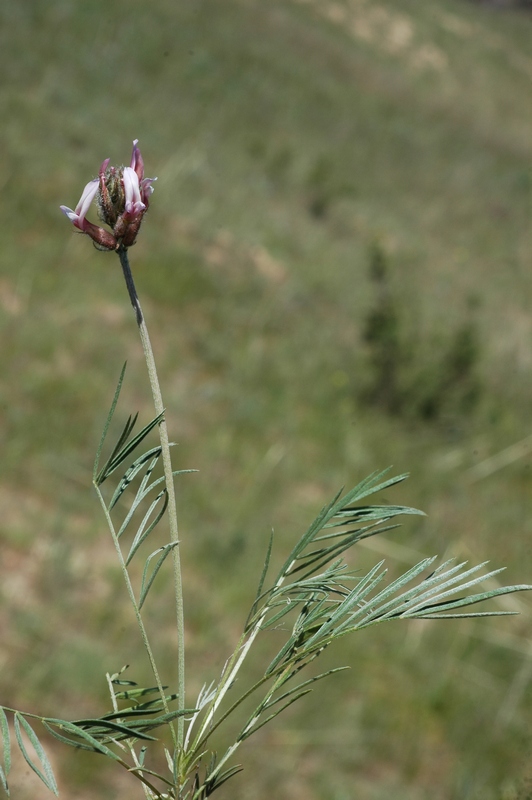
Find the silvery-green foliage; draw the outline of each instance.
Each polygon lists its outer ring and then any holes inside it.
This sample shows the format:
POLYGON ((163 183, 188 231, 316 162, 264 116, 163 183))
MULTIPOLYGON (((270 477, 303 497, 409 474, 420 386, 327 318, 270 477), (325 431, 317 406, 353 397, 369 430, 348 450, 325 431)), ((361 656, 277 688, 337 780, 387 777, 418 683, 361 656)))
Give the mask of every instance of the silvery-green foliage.
MULTIPOLYGON (((156 473, 164 450, 163 444, 146 446, 146 440, 164 420, 164 410, 134 434, 138 415, 130 415, 101 467, 103 454, 124 379, 124 365, 104 427, 93 470, 93 482, 115 547, 126 587, 155 679, 155 686, 143 687, 123 677, 124 669, 107 677, 112 709, 100 717, 71 720, 47 717, 0 706, 0 728, 3 758, 0 762, 0 790, 8 797, 12 742, 49 791, 59 794, 52 767, 33 725, 37 724, 64 745, 97 753, 111 759, 140 781, 146 800, 205 800, 242 768, 231 761, 242 742, 316 687, 320 680, 346 668, 341 666, 307 677, 299 675, 337 639, 377 624, 403 619, 433 619, 505 615, 513 612, 469 610, 471 606, 495 597, 532 588, 524 584, 481 590, 482 582, 503 570, 484 571, 487 562, 473 566, 448 560, 438 565, 436 557, 424 559, 388 584, 383 560, 364 574, 349 567, 344 555, 360 541, 396 527, 398 517, 423 513, 405 506, 368 502, 374 496, 402 482, 407 476, 387 477, 387 471, 370 475, 346 494, 338 493, 299 538, 277 573, 270 577, 273 535, 267 545, 263 571, 239 641, 222 669, 219 680, 202 690, 192 708, 185 708, 181 685, 168 692, 162 684, 141 611, 162 566, 179 541, 160 542, 144 558, 142 574, 136 585, 128 570, 147 544, 153 547, 154 533, 169 511, 169 493, 165 475, 156 473), (257 638, 266 630, 284 631, 284 641, 254 684, 241 686, 235 682, 257 638), (248 699, 255 698, 255 705, 221 755, 211 749, 211 738, 248 699), (164 773, 151 767, 153 748, 163 748, 168 769, 164 773), (105 498, 102 488, 111 477, 117 480, 105 498), (171 749, 164 743, 171 739, 171 749)), ((174 477, 192 470, 172 471, 174 477)))
MULTIPOLYGON (((155 667, 157 686, 140 688, 134 681, 124 679, 123 670, 108 677, 113 710, 103 716, 69 721, 0 707, 3 761, 0 765, 0 786, 8 796, 12 741, 9 722, 11 716, 16 743, 28 764, 52 793, 59 793, 51 765, 33 726, 36 722, 63 744, 105 755, 141 781, 146 798, 192 800, 204 800, 242 768, 230 763, 239 745, 293 703, 312 691, 320 680, 346 668, 342 666, 305 678, 298 675, 338 638, 377 624, 402 619, 431 619, 503 615, 513 612, 468 610, 470 606, 495 597, 532 588, 525 584, 478 591, 479 584, 502 571, 484 572, 485 563, 472 567, 449 560, 436 566, 436 558, 426 558, 387 585, 383 560, 365 574, 350 569, 343 556, 361 540, 396 527, 398 517, 423 513, 408 507, 367 502, 373 496, 405 480, 405 475, 388 478, 385 472, 370 475, 350 491, 332 498, 296 543, 275 576, 269 577, 274 536, 269 541, 257 591, 237 646, 223 668, 219 681, 202 690, 193 708, 171 709, 180 694, 161 684, 155 667), (258 636, 270 629, 285 631, 283 644, 263 670, 261 677, 228 703, 227 694, 258 636), (209 748, 209 739, 252 695, 256 697, 256 707, 245 720, 235 738, 220 756, 209 748), (149 767, 152 747, 163 746, 158 740, 158 732, 165 727, 172 735, 173 753, 165 747, 169 772, 164 774, 149 767), (182 746, 178 746, 172 723, 185 717, 186 735, 182 746)), ((135 454, 160 421, 162 414, 155 417, 134 435, 137 415, 129 416, 103 466, 99 464, 125 375, 123 367, 95 460, 93 480, 113 537, 137 618, 161 567, 175 543, 161 544, 145 558, 140 584, 135 591, 127 569, 166 514, 168 499, 164 477, 155 477, 162 447, 152 445, 139 455, 135 454), (103 497, 101 487, 119 468, 123 470, 107 501, 103 497), (116 524, 117 507, 125 508, 116 524)))
POLYGON ((360 629, 393 619, 498 616, 514 612, 462 610, 467 607, 497 596, 532 588, 527 585, 516 585, 468 594, 469 589, 502 571, 479 574, 485 564, 467 568, 465 562, 456 564, 451 559, 435 567, 436 557, 425 559, 385 586, 386 570, 382 561, 364 575, 350 570, 343 558, 344 553, 360 540, 397 527, 393 521, 397 516, 423 513, 407 507, 366 503, 369 497, 404 480, 406 475, 385 479, 384 473, 373 473, 345 495, 337 495, 320 513, 296 544, 276 576, 267 584, 273 541, 271 537, 257 593, 237 648, 225 666, 218 685, 198 697, 199 711, 192 717, 187 735, 187 749, 183 757, 187 770, 207 755, 207 742, 215 730, 252 694, 260 695, 256 708, 243 725, 236 739, 221 757, 207 764, 201 777, 197 767, 194 789, 182 796, 190 800, 207 797, 237 769, 225 767, 241 743, 291 704, 313 690, 318 681, 346 667, 341 667, 298 681, 299 673, 337 639, 360 629), (285 641, 258 681, 225 709, 223 701, 256 637, 264 630, 281 628, 286 632, 285 641))
MULTIPOLYGON (((237 646, 223 668, 218 682, 204 687, 192 709, 170 709, 179 692, 166 692, 167 686, 140 687, 123 677, 124 670, 108 677, 113 710, 101 717, 72 720, 45 717, 0 707, 3 761, 0 765, 0 786, 8 796, 12 740, 9 723, 11 717, 17 744, 25 760, 52 793, 59 793, 51 765, 30 719, 67 746, 99 753, 113 760, 141 781, 146 798, 192 800, 204 800, 242 768, 230 763, 240 744, 296 701, 312 691, 320 680, 346 668, 342 666, 305 678, 298 675, 338 638, 377 624, 402 619, 431 619, 504 615, 512 612, 468 610, 470 606, 495 597, 532 588, 526 584, 470 592, 502 569, 484 572, 485 563, 471 567, 448 560, 436 566, 436 557, 424 559, 388 584, 383 560, 365 574, 350 569, 343 556, 359 541, 396 527, 398 517, 423 513, 408 507, 368 502, 369 498, 402 482, 407 475, 387 478, 385 472, 370 475, 349 492, 333 497, 295 544, 276 575, 269 577, 274 536, 269 541, 257 591, 237 646), (270 629, 285 631, 284 642, 255 683, 244 688, 237 698, 228 703, 227 694, 258 636, 270 629), (183 745, 171 752, 165 747, 169 772, 164 774, 149 767, 151 748, 161 745, 156 734, 164 727, 173 732, 173 722, 184 716, 187 731, 183 745), (255 709, 245 720, 236 737, 220 756, 209 748, 209 739, 240 706, 252 696, 257 697, 255 709)), ((163 477, 154 477, 162 449, 157 445, 134 455, 161 419, 158 415, 134 435, 136 415, 129 417, 102 468, 99 463, 125 375, 123 368, 96 457, 93 476, 126 576, 129 565, 165 515, 168 500, 163 477), (108 500, 102 498, 101 487, 121 466, 123 470, 108 500), (118 523, 112 522, 120 499, 126 509, 118 523), (122 549, 126 531, 131 533, 130 542, 122 549)), ((146 558, 139 587, 130 595, 139 619, 142 605, 174 543, 166 543, 153 550, 146 558)))

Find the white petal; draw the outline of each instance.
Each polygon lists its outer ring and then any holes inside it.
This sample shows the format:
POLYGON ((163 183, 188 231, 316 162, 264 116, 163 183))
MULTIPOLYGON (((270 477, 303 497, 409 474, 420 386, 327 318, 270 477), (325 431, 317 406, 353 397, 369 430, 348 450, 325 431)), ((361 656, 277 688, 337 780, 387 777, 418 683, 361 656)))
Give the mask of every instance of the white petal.
POLYGON ((93 200, 99 188, 99 179, 94 179, 85 186, 79 202, 76 208, 76 213, 81 221, 84 219, 93 200))
POLYGON ((63 213, 69 218, 71 222, 75 223, 77 221, 78 217, 78 216, 75 211, 61 204, 60 208, 63 213))
POLYGON ((139 213, 144 210, 145 205, 142 201, 140 193, 139 179, 137 174, 133 168, 129 167, 124 167, 123 174, 123 181, 125 196, 125 211, 128 213, 139 213))

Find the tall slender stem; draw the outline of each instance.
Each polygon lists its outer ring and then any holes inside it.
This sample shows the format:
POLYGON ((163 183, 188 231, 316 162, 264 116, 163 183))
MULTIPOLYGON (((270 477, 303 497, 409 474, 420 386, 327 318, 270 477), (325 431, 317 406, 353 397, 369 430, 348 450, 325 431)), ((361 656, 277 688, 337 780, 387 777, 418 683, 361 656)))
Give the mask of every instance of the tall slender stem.
MULTIPOLYGON (((180 710, 185 708, 185 667, 183 594, 180 557, 177 513, 174 480, 166 422, 164 416, 159 425, 159 431, 166 487, 168 494, 168 512, 171 543, 176 543, 172 550, 177 624, 178 662, 177 666, 178 690, 178 702, 180 710)), ((165 412, 152 348, 147 328, 136 290, 128 259, 127 248, 121 246, 117 249, 130 299, 135 312, 149 377, 156 415, 165 412)), ((182 748, 184 737, 184 717, 178 717, 178 749, 182 748)))
MULTIPOLYGON (((112 521, 111 516, 100 489, 97 485, 96 492, 108 524, 115 547, 128 593, 140 631, 142 640, 155 678, 165 713, 170 713, 163 686, 146 630, 134 592, 121 549, 118 536, 112 521)), ((116 702, 114 695, 111 691, 111 698, 113 702, 114 711, 117 711, 116 702)), ((173 726, 170 726, 172 733, 172 738, 176 741, 173 726)), ((109 688, 112 689, 111 683, 109 688)))

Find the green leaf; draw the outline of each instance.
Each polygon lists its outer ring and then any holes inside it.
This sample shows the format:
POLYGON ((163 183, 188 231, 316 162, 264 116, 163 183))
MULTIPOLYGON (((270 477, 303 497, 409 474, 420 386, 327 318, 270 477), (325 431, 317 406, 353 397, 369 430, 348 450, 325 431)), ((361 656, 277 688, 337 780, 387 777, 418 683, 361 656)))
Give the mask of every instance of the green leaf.
MULTIPOLYGON (((165 475, 163 475, 152 482, 144 491, 141 500, 148 494, 158 485, 166 481, 165 475)), ((197 473, 200 471, 196 469, 183 469, 179 470, 174 470, 171 474, 175 477, 184 474, 197 473)), ((169 443, 170 446, 174 446, 174 443, 169 443)))
MULTIPOLYGON (((141 503, 151 491, 166 480, 165 476, 156 479, 151 484, 147 485, 148 478, 155 463, 153 461, 148 468, 147 472, 142 481, 138 489, 134 500, 118 532, 118 537, 120 537, 126 529, 130 522, 135 512, 141 503)), ((183 474, 195 473, 199 471, 195 469, 184 469, 180 470, 175 470, 171 473, 173 477, 183 474)))
POLYGON ((259 582, 255 600, 249 613, 244 630, 247 632, 250 621, 254 614, 262 594, 263 587, 268 570, 270 562, 273 545, 273 530, 271 531, 265 561, 259 582))
POLYGON ((136 533, 126 560, 126 566, 128 566, 136 552, 161 520, 165 512, 168 505, 168 493, 166 487, 155 499, 150 506, 136 533), (149 520, 161 498, 164 498, 162 506, 153 521, 148 525, 149 520))
POLYGON ((532 589, 532 585, 512 585, 514 586, 502 587, 466 597, 460 598, 454 601, 439 603, 417 610, 408 612, 401 616, 417 618, 429 618, 433 619, 450 617, 497 616, 515 615, 517 612, 511 611, 475 612, 469 613, 449 615, 437 612, 460 607, 468 606, 491 599, 491 598, 521 591, 527 591, 532 589))
MULTIPOLYGON (((349 508, 338 512, 335 516, 335 521, 327 524, 323 528, 329 528, 346 526, 373 521, 383 522, 400 515, 411 515, 426 516, 423 512, 417 509, 405 506, 383 505, 375 505, 373 506, 368 506, 349 508)), ((336 534, 328 534, 328 536, 333 536, 336 534)), ((327 536, 318 538, 327 538, 327 536)))
POLYGON ((139 610, 141 609, 144 602, 156 576, 169 553, 179 542, 172 542, 167 544, 150 554, 146 560, 141 583, 141 589, 139 603, 139 610), (159 553, 161 553, 149 578, 148 575, 149 564, 152 558, 159 553))
POLYGON ((350 669, 349 667, 344 666, 331 669, 310 678, 287 691, 281 695, 276 697, 265 703, 264 708, 266 709, 271 707, 304 688, 324 678, 336 673, 350 669))
MULTIPOLYGON (((136 496, 128 513, 118 533, 119 537, 123 533, 130 521, 136 509, 149 493, 160 484, 166 482, 165 475, 158 478, 144 488, 144 483, 149 476, 146 474, 138 490, 136 496)), ((180 470, 175 470, 171 473, 173 477, 184 474, 195 473, 199 471, 195 469, 184 469, 180 470)), ((173 446, 171 442, 169 446, 173 446)))
POLYGON ((14 717, 14 725, 16 738, 21 752, 24 758, 30 767, 38 776, 51 792, 58 796, 58 791, 57 786, 51 765, 47 756, 36 734, 28 722, 19 712, 15 712, 14 717), (28 753, 22 737, 21 728, 23 728, 37 755, 43 769, 42 773, 28 753))
POLYGON ((292 697, 283 705, 273 713, 260 721, 252 727, 248 729, 244 729, 239 736, 238 741, 243 741, 264 726, 292 704, 302 697, 310 693, 313 690, 309 688, 304 690, 303 690, 292 697))
MULTIPOLYGON (((138 488, 134 499, 128 512, 117 534, 119 538, 127 527, 134 513, 143 500, 153 487, 153 484, 147 487, 152 472, 159 460, 159 454, 149 464, 138 488)), ((160 479, 164 482, 164 476, 160 479)))
MULTIPOLYGON (((153 713, 158 713, 163 708, 152 708, 144 710, 133 709, 120 712, 114 712, 99 718, 77 720, 73 722, 58 719, 46 718, 43 723, 48 731, 56 738, 64 743, 74 747, 102 753, 116 760, 120 760, 118 756, 106 746, 105 741, 119 741, 125 739, 138 739, 150 741, 156 740, 146 732, 164 725, 179 717, 195 713, 198 709, 179 709, 153 717, 153 713), (74 739, 64 735, 65 732, 77 738, 74 739), (123 718, 131 720, 128 724, 124 723, 123 718), (141 719, 146 716, 150 718, 141 719)), ((167 699, 175 699, 174 695, 167 699)))
POLYGON ((267 677, 273 674, 278 665, 292 653, 295 647, 297 639, 297 634, 292 634, 285 644, 281 648, 277 654, 268 666, 263 675, 267 677))
POLYGON ((99 461, 103 447, 112 418, 114 414, 119 397, 126 369, 127 363, 126 361, 122 368, 118 383, 110 410, 105 423, 101 439, 98 447, 93 470, 93 481, 96 482, 97 480, 99 461))
POLYGON ((358 508, 352 505, 370 495, 381 491, 405 480, 409 475, 404 474, 382 481, 383 477, 390 469, 379 472, 374 472, 342 497, 340 491, 331 502, 325 506, 306 532, 296 544, 280 571, 277 583, 287 576, 304 569, 308 569, 314 564, 314 571, 323 567, 328 560, 327 556, 333 557, 354 544, 357 540, 390 529, 380 527, 370 531, 368 527, 362 530, 343 532, 346 537, 343 543, 332 546, 336 548, 329 551, 314 551, 311 555, 304 552, 309 544, 317 540, 320 531, 327 528, 345 526, 372 521, 375 526, 399 514, 422 514, 422 512, 407 507, 393 506, 366 506, 358 508), (297 565, 298 560, 304 562, 297 565))
MULTIPOLYGON (((128 718, 134 719, 159 713, 161 711, 165 711, 160 699, 157 701, 152 701, 150 707, 136 706, 107 714, 100 718, 103 720, 112 720, 116 719, 121 721, 128 718)), ((193 713, 193 710, 188 709, 186 710, 177 710, 175 713, 178 716, 193 713)), ((180 696, 177 693, 164 698, 169 702, 180 696)), ((173 712, 166 712, 174 715, 174 711, 173 712)))
POLYGON ((291 569, 290 575, 307 570, 302 577, 303 580, 307 578, 322 568, 334 558, 340 555, 361 539, 377 534, 380 534, 395 529, 398 525, 391 525, 377 528, 373 526, 368 526, 358 530, 345 532, 343 540, 325 548, 303 554, 301 563, 291 569))
POLYGON ((146 437, 151 431, 155 427, 159 424, 164 417, 164 411, 149 422, 138 434, 128 441, 127 441, 135 423, 137 417, 132 418, 130 417, 113 451, 106 464, 98 474, 96 478, 96 482, 99 487, 131 454, 146 437))
MULTIPOLYGON (((60 729, 77 736, 90 745, 93 751, 103 754, 115 761, 121 761, 120 757, 104 744, 100 742, 89 733, 74 723, 66 721, 47 719, 48 723, 57 725, 60 729)), ((78 744, 73 746, 81 747, 82 750, 87 748, 82 744, 78 744)))
MULTIPOLYGON (((264 629, 273 627, 282 617, 297 609, 300 604, 306 606, 305 616, 317 614, 316 601, 327 601, 329 606, 336 605, 339 597, 344 597, 350 592, 344 585, 346 581, 361 581, 358 577, 345 572, 347 566, 339 558, 323 572, 291 583, 274 587, 270 592, 262 607, 256 611, 255 618, 261 617, 261 627, 264 629), (314 604, 314 611, 309 611, 310 604, 314 604)), ((250 625, 255 622, 252 618, 250 625)))
MULTIPOLYGON (((506 568, 500 568, 492 571, 484 575, 477 576, 473 579, 468 581, 464 580, 474 574, 484 567, 488 562, 483 563, 454 576, 450 579, 445 581, 440 580, 440 584, 422 592, 421 590, 419 598, 415 594, 408 602, 409 611, 415 612, 418 608, 440 604, 445 602, 444 598, 465 590, 475 585, 491 578, 503 571, 506 568)), ((419 590, 423 589, 422 583, 419 590)))
POLYGON ((272 530, 270 537, 267 551, 263 568, 259 582, 256 596, 257 600, 261 595, 264 583, 269 566, 270 562, 273 545, 273 537, 274 535, 272 530))
POLYGON ((520 612, 516 611, 490 611, 486 612, 468 612, 452 614, 440 613, 429 614, 431 613, 416 614, 410 618, 417 619, 458 619, 484 617, 517 616, 520 612))
MULTIPOLYGON (((144 775, 150 775, 158 778, 162 782, 171 788, 175 790, 175 783, 169 780, 165 777, 159 773, 154 770, 148 769, 143 764, 139 758, 140 767, 132 767, 128 770, 131 774, 135 775, 141 773, 144 775)), ((141 751, 141 757, 142 755, 142 749, 141 751)))
MULTIPOLYGON (((448 569, 444 569, 454 561, 449 560, 436 569, 426 578, 422 582, 394 597, 393 595, 435 561, 436 556, 421 562, 398 579, 378 595, 370 600, 358 616, 364 616, 361 624, 363 628, 367 622, 377 618, 383 620, 396 613, 399 606, 402 611, 410 607, 412 603, 418 604, 420 596, 425 595, 429 597, 436 591, 440 588, 434 588, 434 584, 443 583, 449 585, 463 578, 455 574, 464 567, 465 562, 448 569), (370 610, 369 614, 365 616, 364 612, 370 610), (387 602, 376 605, 383 600, 387 602)), ((475 569, 480 569, 482 565, 475 569)))
MULTIPOLYGON (((332 614, 328 620, 324 622, 306 644, 309 651, 316 644, 323 641, 330 634, 335 635, 350 622, 354 615, 350 613, 353 606, 360 606, 363 602, 366 596, 382 581, 386 574, 386 569, 379 573, 385 561, 381 561, 376 565, 369 572, 347 596, 339 605, 336 611, 332 614), (347 621, 343 621, 346 615, 349 615, 347 621)), ((359 613, 358 608, 355 615, 359 613)), ((363 611, 368 607, 364 606, 363 611)))
POLYGON ((309 596, 307 592, 295 598, 287 596, 286 599, 283 599, 274 603, 269 603, 267 609, 269 612, 277 608, 281 609, 262 622, 261 628, 264 630, 275 627, 281 619, 287 615, 292 613, 297 610, 298 606, 301 606, 309 602, 309 596))
POLYGON ((0 784, 8 797, 10 796, 9 785, 8 787, 7 777, 4 771, 4 769, 0 764, 0 784))
POLYGON ((124 475, 121 479, 109 503, 109 510, 112 510, 124 492, 136 476, 144 467, 147 461, 152 460, 149 465, 145 476, 143 482, 148 480, 151 473, 155 467, 162 451, 160 445, 147 451, 134 461, 132 465, 127 469, 124 475))
MULTIPOLYGON (((140 704, 135 705, 133 708, 138 711, 142 711, 146 709, 153 709, 153 707, 158 708, 162 701, 160 696, 140 704)), ((175 694, 166 695, 165 699, 168 704, 179 697, 179 693, 173 693, 175 694)))
POLYGON ((6 715, 3 708, 0 707, 0 728, 2 736, 3 754, 4 762, 5 778, 9 774, 11 766, 11 750, 9 726, 6 715))
POLYGON ((397 597, 387 602, 389 598, 415 578, 424 570, 434 563, 436 557, 424 559, 414 566, 371 599, 357 612, 353 615, 353 619, 359 616, 363 618, 360 624, 361 627, 365 625, 367 621, 379 616, 392 604, 397 602, 397 597))
POLYGON ((141 747, 141 748, 138 759, 138 762, 141 768, 144 764, 145 758, 147 750, 147 746, 145 745, 141 747))
POLYGON ((331 669, 310 678, 276 697, 271 697, 261 704, 257 710, 253 713, 244 727, 239 737, 239 741, 243 741, 281 713, 293 703, 313 690, 312 684, 335 673, 348 669, 348 667, 340 667, 331 669), (284 700, 288 701, 267 717, 259 721, 259 718, 264 711, 282 702, 284 700), (256 722, 251 728, 249 727, 255 718, 256 722))
POLYGON ((349 506, 368 496, 376 493, 404 481, 409 477, 408 473, 401 474, 380 483, 378 483, 382 477, 390 471, 391 466, 379 472, 375 471, 362 481, 342 498, 340 502, 340 508, 337 510, 344 510, 349 506))
POLYGON ((105 718, 96 718, 94 719, 76 720, 73 724, 77 727, 88 732, 96 739, 105 739, 114 738, 118 740, 122 738, 139 738, 149 740, 154 738, 142 733, 138 733, 137 728, 133 728, 105 718))
MULTIPOLYGON (((176 709, 163 715, 142 721, 141 721, 135 726, 135 730, 145 734, 146 731, 153 730, 160 726, 165 725, 169 722, 182 716, 188 716, 197 712, 199 709, 176 709)), ((152 738, 145 735, 143 737, 139 736, 137 738, 152 738)))
POLYGON ((129 437, 135 425, 138 418, 138 413, 133 416, 130 415, 127 420, 123 429, 107 461, 105 466, 101 469, 96 478, 96 482, 98 486, 106 480, 110 473, 108 472, 109 466, 117 455, 129 437))
MULTIPOLYGON (((203 785, 199 789, 205 788, 208 793, 206 797, 211 794, 233 776, 243 771, 243 767, 240 765, 235 765, 215 776, 214 779, 207 779, 203 785)), ((202 796, 196 792, 193 798, 198 798, 202 796)))
POLYGON ((281 568, 276 584, 282 580, 289 572, 292 566, 304 549, 313 539, 316 534, 323 528, 325 524, 334 514, 341 491, 340 491, 330 503, 324 506, 320 513, 309 527, 306 532, 296 544, 281 568))
MULTIPOLYGON (((501 569, 495 570, 485 575, 478 576, 472 580, 466 582, 464 579, 479 571, 487 562, 482 563, 463 572, 459 572, 466 565, 466 561, 447 570, 437 569, 434 573, 419 584, 392 599, 374 611, 370 616, 382 620, 395 616, 402 616, 406 611, 413 612, 423 607, 435 605, 435 601, 471 587, 499 573, 501 569), (448 589, 444 593, 443 589, 448 589)), ((446 567, 451 560, 441 566, 446 567)))
POLYGON ((43 725, 53 737, 64 744, 74 747, 76 749, 80 749, 92 752, 101 752, 95 749, 95 747, 81 743, 78 739, 72 739, 59 733, 49 722, 50 721, 43 720, 43 725))
MULTIPOLYGON (((115 699, 126 700, 133 699, 150 694, 159 693, 159 687, 149 687, 145 688, 139 687, 138 688, 115 693, 115 699)), ((137 686, 137 684, 133 682, 128 682, 128 685, 132 685, 137 686)), ((165 685, 161 687, 166 690, 169 685, 165 685)), ((113 683, 119 683, 114 681, 113 681, 113 683)), ((119 682, 122 684, 125 682, 119 682)))

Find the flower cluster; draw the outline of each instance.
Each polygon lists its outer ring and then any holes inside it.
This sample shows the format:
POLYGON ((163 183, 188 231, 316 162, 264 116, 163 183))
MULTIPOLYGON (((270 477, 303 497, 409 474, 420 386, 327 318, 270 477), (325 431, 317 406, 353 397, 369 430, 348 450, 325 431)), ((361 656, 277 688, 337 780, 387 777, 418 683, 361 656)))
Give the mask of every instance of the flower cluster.
POLYGON ((76 228, 90 237, 99 249, 108 250, 131 247, 135 242, 143 217, 148 207, 150 195, 153 191, 152 184, 157 178, 144 178, 144 163, 137 144, 139 140, 134 140, 130 167, 119 167, 109 166, 110 159, 106 159, 101 165, 98 178, 91 180, 85 187, 75 211, 65 206, 60 207, 76 228), (99 219, 111 228, 112 232, 87 220, 86 215, 94 198, 97 202, 99 219))

